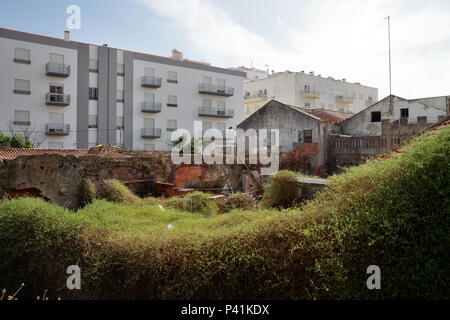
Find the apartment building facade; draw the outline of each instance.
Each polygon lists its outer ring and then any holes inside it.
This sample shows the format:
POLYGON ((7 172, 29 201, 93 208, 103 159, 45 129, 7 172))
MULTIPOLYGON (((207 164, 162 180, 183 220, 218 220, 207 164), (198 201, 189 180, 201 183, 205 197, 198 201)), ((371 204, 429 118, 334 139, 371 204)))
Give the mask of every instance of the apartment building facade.
POLYGON ((308 109, 322 109, 332 111, 350 113, 357 113, 378 100, 378 89, 372 87, 364 86, 358 83, 352 83, 348 82, 344 79, 338 80, 331 77, 323 77, 312 72, 308 73, 302 72, 293 72, 287 71, 272 74, 266 78, 245 82, 244 89, 245 119, 260 108, 270 100, 275 99, 283 103, 299 106, 308 109))
POLYGON ((243 80, 247 77, 245 72, 217 67, 183 58, 182 52, 173 49, 171 58, 113 48, 72 41, 67 32, 64 39, 54 38, 0 28, 0 86, 2 119, 0 129, 4 134, 26 132, 40 148, 85 149, 99 144, 122 145, 131 149, 170 150, 172 146, 171 135, 176 128, 187 129, 193 135, 194 121, 201 121, 204 129, 215 128, 223 131, 227 128, 234 127, 243 120, 243 80))

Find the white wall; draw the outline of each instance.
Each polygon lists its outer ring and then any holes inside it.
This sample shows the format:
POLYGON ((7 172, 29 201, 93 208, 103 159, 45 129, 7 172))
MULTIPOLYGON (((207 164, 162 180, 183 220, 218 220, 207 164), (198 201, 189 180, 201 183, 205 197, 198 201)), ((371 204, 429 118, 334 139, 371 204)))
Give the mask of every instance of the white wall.
POLYGON ((76 121, 77 93, 77 50, 50 46, 15 40, 0 38, 0 64, 1 68, 0 77, 0 108, 1 112, 0 129, 5 134, 8 129, 8 123, 14 119, 14 110, 26 110, 30 111, 31 127, 36 131, 42 131, 38 134, 45 140, 39 148, 47 148, 49 142, 63 142, 63 148, 76 148, 76 132, 77 128, 76 121), (49 112, 59 112, 64 113, 64 122, 70 124, 71 133, 67 136, 45 136, 45 123, 49 123, 49 112), (69 78, 51 77, 46 75, 45 70, 46 63, 48 63, 50 53, 60 54, 64 55, 64 63, 71 66, 71 72, 69 78), (47 106, 45 103, 45 94, 49 92, 49 83, 56 83, 64 85, 64 93, 70 94, 70 106, 47 106), (30 80, 30 85, 31 95, 14 94, 14 79, 21 79, 30 80), (30 56, 31 64, 13 63, 15 48, 22 48, 30 50, 30 56))
POLYGON ((134 60, 133 99, 133 141, 135 149, 144 149, 144 144, 154 144, 156 150, 171 150, 170 139, 172 132, 167 131, 167 119, 177 120, 177 127, 187 129, 193 136, 194 120, 198 120, 212 122, 213 126, 217 123, 225 123, 226 128, 232 126, 234 129, 244 118, 243 95, 243 77, 236 76, 225 74, 150 62, 139 60, 134 60), (199 84, 203 83, 203 76, 208 76, 212 78, 212 85, 217 84, 217 79, 225 79, 226 87, 234 87, 234 95, 230 97, 224 97, 212 95, 199 94, 198 90, 199 84), (234 118, 202 117, 198 117, 198 108, 202 106, 203 98, 212 100, 212 108, 216 107, 217 100, 223 100, 227 109, 234 109, 234 118), (144 76, 144 70, 146 67, 155 69, 156 77, 162 77, 162 87, 153 89, 151 88, 143 88, 141 85, 141 77, 144 76), (161 113, 145 113, 141 112, 141 104, 144 100, 144 92, 151 92, 155 94, 155 102, 159 102, 162 104, 161 113), (141 130, 144 126, 144 118, 151 118, 155 119, 155 128, 161 128, 161 138, 155 139, 141 138, 141 130), (176 71, 178 83, 167 83, 167 71, 176 71), (168 94, 177 96, 177 101, 178 107, 167 107, 168 94))

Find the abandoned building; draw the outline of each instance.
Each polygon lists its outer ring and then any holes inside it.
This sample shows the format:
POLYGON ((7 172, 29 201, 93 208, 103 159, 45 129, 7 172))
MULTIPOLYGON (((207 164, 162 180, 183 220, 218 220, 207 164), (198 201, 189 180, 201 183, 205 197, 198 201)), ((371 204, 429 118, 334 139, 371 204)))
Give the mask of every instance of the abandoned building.
MULTIPOLYGON (((262 129, 279 129, 279 138, 280 152, 286 152, 295 151, 296 157, 302 157, 305 162, 301 172, 322 176, 327 170, 329 134, 340 132, 340 123, 352 115, 351 114, 332 111, 321 109, 306 109, 282 103, 276 100, 271 100, 237 126, 243 130, 253 129, 257 130, 262 129)), ((273 137, 268 137, 269 140, 273 137)))

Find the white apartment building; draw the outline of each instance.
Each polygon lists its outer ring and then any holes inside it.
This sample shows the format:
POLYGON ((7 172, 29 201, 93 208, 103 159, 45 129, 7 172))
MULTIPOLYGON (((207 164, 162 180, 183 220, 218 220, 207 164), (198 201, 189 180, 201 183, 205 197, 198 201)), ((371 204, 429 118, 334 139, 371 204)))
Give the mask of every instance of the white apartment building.
POLYGON ((244 82, 250 81, 258 79, 263 79, 268 77, 269 76, 268 71, 263 70, 254 68, 254 67, 249 68, 244 66, 241 66, 237 67, 233 67, 229 69, 236 70, 246 72, 247 76, 245 81, 244 82))
POLYGON ((352 113, 356 113, 378 100, 378 89, 372 87, 364 86, 359 83, 352 83, 348 82, 344 79, 338 80, 331 77, 323 77, 312 72, 308 73, 302 72, 293 72, 287 71, 272 74, 266 78, 250 81, 246 81, 244 85, 244 93, 245 115, 246 118, 257 110, 270 100, 275 99, 280 102, 309 109, 322 109, 341 112, 352 113))
POLYGON ((243 81, 246 77, 246 72, 215 67, 205 63, 184 59, 182 53, 174 49, 171 57, 165 57, 72 41, 66 31, 64 39, 54 38, 0 28, 0 108, 1 112, 0 131, 8 135, 13 132, 27 132, 40 148, 84 149, 100 144, 122 145, 134 149, 171 150, 171 133, 178 128, 188 129, 193 137, 194 121, 201 121, 204 129, 215 128, 223 131, 227 128, 235 128, 244 118, 243 95, 243 81))

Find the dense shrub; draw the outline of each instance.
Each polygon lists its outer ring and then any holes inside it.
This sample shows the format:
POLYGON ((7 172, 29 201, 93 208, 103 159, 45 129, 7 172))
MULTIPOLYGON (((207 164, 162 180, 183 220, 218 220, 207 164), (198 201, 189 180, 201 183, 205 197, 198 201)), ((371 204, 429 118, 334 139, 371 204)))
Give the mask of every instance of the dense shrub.
POLYGON ((281 170, 271 177, 269 184, 265 187, 264 194, 261 205, 266 208, 274 207, 275 208, 286 208, 294 206, 300 202, 301 194, 301 185, 294 180, 299 174, 286 170, 281 170))
POLYGON ((105 199, 112 202, 116 202, 128 205, 140 205, 143 203, 142 199, 135 195, 135 194, 119 181, 114 179, 110 179, 112 180, 107 180, 103 181, 96 186, 96 193, 98 199, 105 199))
POLYGON ((206 216, 151 205, 128 206, 103 200, 96 201, 75 213, 37 199, 23 199, 0 202, 0 287, 13 288, 23 281, 26 285, 20 297, 34 298, 47 288, 52 296, 81 299, 241 299, 364 298, 411 298, 448 299, 450 282, 449 254, 450 238, 449 186, 450 158, 450 129, 444 129, 431 137, 423 136, 400 154, 386 160, 374 161, 348 170, 345 174, 332 177, 332 184, 301 209, 244 211, 234 210, 228 214, 206 216), (82 274, 82 289, 70 291, 65 288, 67 265, 79 264, 82 274), (368 290, 366 268, 374 264, 381 268, 381 290, 368 290))
POLYGON ((235 209, 250 210, 254 208, 254 204, 253 200, 249 194, 240 192, 237 192, 226 197, 225 202, 224 208, 220 208, 225 212, 228 212, 235 209))
POLYGON ((198 191, 190 192, 183 197, 173 197, 168 199, 166 203, 170 207, 185 211, 189 211, 197 213, 200 213, 205 216, 209 216, 217 214, 219 212, 219 208, 216 203, 215 200, 211 199, 211 194, 198 191))

